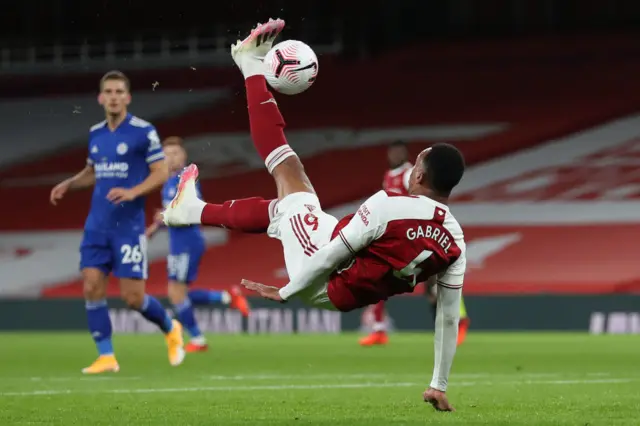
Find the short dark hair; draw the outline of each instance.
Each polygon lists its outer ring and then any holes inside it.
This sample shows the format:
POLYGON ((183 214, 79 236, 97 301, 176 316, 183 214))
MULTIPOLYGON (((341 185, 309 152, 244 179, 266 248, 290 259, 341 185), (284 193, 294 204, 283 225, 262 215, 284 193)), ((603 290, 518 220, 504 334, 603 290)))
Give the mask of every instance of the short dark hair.
POLYGON ((392 142, 388 145, 389 148, 400 147, 405 148, 407 147, 406 143, 402 140, 399 139, 392 142))
POLYGON ((429 154, 425 157, 423 165, 426 171, 426 176, 429 187, 441 196, 448 196, 456 185, 460 182, 465 170, 465 163, 463 155, 457 148, 452 145, 444 143, 439 143, 432 146, 429 154))
POLYGON ((100 83, 100 91, 102 91, 105 82, 111 80, 115 80, 124 82, 127 91, 130 91, 130 81, 126 75, 122 72, 117 70, 113 70, 108 72, 101 78, 100 83))

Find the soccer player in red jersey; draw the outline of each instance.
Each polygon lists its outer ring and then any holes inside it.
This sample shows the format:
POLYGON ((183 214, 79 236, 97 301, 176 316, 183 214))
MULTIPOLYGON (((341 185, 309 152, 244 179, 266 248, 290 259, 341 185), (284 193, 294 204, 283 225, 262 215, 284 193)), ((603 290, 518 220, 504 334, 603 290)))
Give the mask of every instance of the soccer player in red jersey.
MULTIPOLYGON (((411 172, 414 165, 408 160, 409 154, 406 145, 402 140, 393 141, 388 147, 387 154, 390 169, 385 172, 383 179, 383 189, 389 192, 401 195, 409 195, 409 187, 411 172)), ((371 307, 371 312, 374 320, 371 333, 365 337, 361 338, 359 343, 363 346, 384 345, 388 343, 388 337, 385 319, 385 301, 381 301, 371 307)), ((465 339, 470 321, 467 315, 464 302, 461 298, 460 319, 457 345, 461 344, 465 339)), ((433 309, 434 315, 437 311, 437 306, 436 286, 432 286, 425 288, 425 293, 433 309)))
MULTIPOLYGON (((386 191, 400 195, 409 195, 408 189, 410 176, 413 165, 408 160, 408 151, 406 146, 403 141, 398 140, 390 144, 387 151, 388 159, 390 168, 384 174, 382 187, 386 191)), ((388 338, 385 320, 385 301, 381 301, 371 307, 374 322, 372 327, 373 332, 359 340, 362 346, 383 345, 388 343, 388 338)))
POLYGON ((393 295, 412 292, 417 283, 430 280, 439 286, 434 343, 435 351, 433 376, 430 384, 423 394, 424 401, 443 411, 454 411, 446 396, 449 375, 456 349, 461 291, 466 266, 465 245, 462 229, 447 207, 449 194, 462 178, 465 166, 461 153, 451 145, 437 144, 419 154, 410 177, 408 197, 381 190, 366 201, 357 212, 339 220, 324 212, 299 158, 287 142, 283 131, 285 124, 276 102, 266 85, 263 58, 270 49, 274 40, 284 27, 284 20, 271 20, 265 24, 259 24, 246 39, 232 46, 232 56, 245 78, 251 136, 255 146, 276 183, 278 195, 276 201, 253 198, 229 201, 222 204, 208 204, 198 198, 196 190, 197 167, 191 164, 182 174, 175 197, 163 213, 163 221, 169 226, 200 224, 250 232, 264 232, 281 241, 290 282, 281 288, 243 280, 244 286, 271 300, 284 302, 295 296, 316 307, 346 312, 385 300, 393 295))

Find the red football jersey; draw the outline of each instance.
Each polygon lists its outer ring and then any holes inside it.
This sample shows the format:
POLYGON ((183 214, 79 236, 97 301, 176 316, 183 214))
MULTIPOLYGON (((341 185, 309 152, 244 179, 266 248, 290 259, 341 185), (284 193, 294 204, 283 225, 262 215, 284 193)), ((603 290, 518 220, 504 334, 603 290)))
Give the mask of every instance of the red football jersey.
POLYGON ((386 171, 383 178, 383 189, 392 193, 402 195, 409 195, 408 191, 409 177, 413 168, 413 164, 406 162, 399 167, 386 171))
POLYGON ((337 270, 330 278, 327 291, 328 296, 334 306, 341 311, 348 311, 384 300, 394 295, 413 291, 416 285, 434 275, 438 276, 438 284, 450 288, 461 288, 466 267, 465 244, 462 229, 446 206, 424 196, 401 196, 385 191, 380 191, 365 202, 356 213, 341 219, 333 232, 332 238, 339 237, 352 252, 354 256, 348 263, 337 270))

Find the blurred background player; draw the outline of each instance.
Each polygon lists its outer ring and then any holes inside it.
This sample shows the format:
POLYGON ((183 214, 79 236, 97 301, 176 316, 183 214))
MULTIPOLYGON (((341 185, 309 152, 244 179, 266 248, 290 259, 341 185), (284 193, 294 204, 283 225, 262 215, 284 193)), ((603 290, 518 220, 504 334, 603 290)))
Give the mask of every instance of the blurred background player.
MULTIPOLYGON (((206 340, 199 327, 195 318, 193 306, 197 305, 223 304, 239 310, 245 317, 249 315, 249 306, 246 299, 242 294, 239 286, 232 287, 230 291, 215 291, 203 289, 189 290, 189 285, 197 279, 199 265, 206 248, 205 240, 200 226, 194 225, 169 229, 169 254, 167 258, 168 278, 168 297, 173 306, 177 318, 192 338, 185 348, 186 352, 193 352, 206 351, 208 347, 206 340)), ((170 203, 176 193, 181 171, 185 167, 187 156, 181 138, 173 136, 165 139, 163 143, 163 150, 169 170, 169 177, 162 189, 162 202, 165 207, 170 203)), ((148 238, 152 237, 162 225, 162 217, 159 212, 155 217, 153 223, 147 228, 146 233, 148 238)), ((201 189, 197 184, 198 195, 201 189)))
MULTIPOLYGON (((408 191, 411 172, 413 168, 413 164, 409 161, 409 154, 408 149, 404 141, 397 140, 389 144, 387 152, 389 168, 385 173, 383 179, 383 189, 390 192, 402 195, 409 195, 408 191)), ((369 335, 360 339, 361 346, 383 345, 388 343, 388 339, 385 306, 385 301, 381 301, 369 308, 371 314, 373 318, 372 331, 369 335)), ((460 319, 458 337, 458 344, 462 343, 466 337, 466 335, 470 321, 467 315, 463 299, 461 299, 460 319)), ((429 286, 424 289, 435 319, 437 304, 436 286, 429 286)))
MULTIPOLYGON (((390 144, 387 151, 389 166, 389 170, 386 171, 383 178, 383 189, 392 192, 402 195, 408 195, 408 191, 409 179, 413 165, 408 160, 409 156, 407 147, 403 141, 397 140, 390 144)), ((385 302, 381 301, 369 308, 373 318, 372 330, 371 334, 360 339, 360 344, 364 346, 381 345, 388 343, 388 336, 386 328, 385 313, 385 302)))
POLYGON ((147 247, 145 233, 145 196, 161 187, 168 178, 168 170, 157 132, 151 124, 128 113, 127 108, 131 101, 130 82, 122 72, 112 71, 101 77, 98 101, 105 109, 106 119, 91 127, 88 146, 89 154, 85 168, 74 176, 62 182, 51 190, 50 202, 55 205, 68 191, 94 187, 90 210, 86 220, 80 250, 80 264, 89 330, 97 346, 99 358, 82 372, 88 374, 119 371, 112 342, 112 328, 106 298, 108 276, 111 272, 119 279, 121 295, 127 305, 158 326, 166 336, 170 364, 174 366, 181 364, 184 358, 182 327, 178 321, 172 319, 157 299, 144 293, 147 276, 147 247))

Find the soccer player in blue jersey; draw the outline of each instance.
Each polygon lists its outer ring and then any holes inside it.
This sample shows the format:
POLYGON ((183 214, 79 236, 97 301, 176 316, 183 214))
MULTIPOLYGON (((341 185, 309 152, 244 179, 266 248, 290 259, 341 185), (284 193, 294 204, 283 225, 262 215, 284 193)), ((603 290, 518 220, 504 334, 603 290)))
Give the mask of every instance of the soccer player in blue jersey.
POLYGON ((174 366, 181 364, 185 356, 181 324, 171 318, 158 300, 144 293, 147 276, 147 249, 145 233, 145 196, 161 187, 168 178, 168 169, 157 132, 151 124, 128 113, 127 108, 131 101, 129 79, 119 71, 110 71, 100 80, 99 102, 105 109, 106 119, 90 128, 87 164, 81 172, 57 185, 51 192, 50 200, 55 206, 68 191, 94 187, 90 210, 86 220, 80 250, 80 268, 83 276, 88 326, 99 353, 99 358, 82 372, 86 374, 117 372, 119 368, 112 342, 112 328, 106 300, 106 290, 109 272, 119 278, 121 296, 130 308, 138 311, 148 320, 156 324, 166 336, 170 364, 174 366))
MULTIPOLYGON (((225 304, 240 311, 245 317, 249 315, 249 305, 238 286, 231 287, 230 291, 216 291, 201 289, 189 290, 189 285, 197 278, 199 265, 206 248, 205 241, 201 228, 197 225, 169 228, 169 254, 167 259, 168 275, 168 297, 173 306, 177 317, 192 338, 185 348, 187 352, 202 352, 208 350, 208 345, 196 321, 193 309, 193 305, 225 304)), ((163 142, 163 149, 170 176, 162 190, 162 202, 165 208, 175 196, 180 178, 180 172, 185 168, 187 156, 180 137, 168 137, 163 142)), ((157 214, 153 223, 147 229, 146 234, 148 238, 152 237, 162 225, 162 216, 157 214)), ((200 194, 199 183, 196 188, 200 194)))

